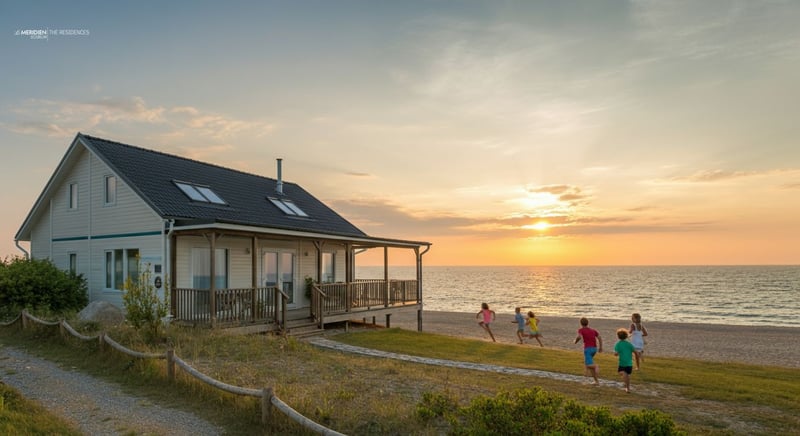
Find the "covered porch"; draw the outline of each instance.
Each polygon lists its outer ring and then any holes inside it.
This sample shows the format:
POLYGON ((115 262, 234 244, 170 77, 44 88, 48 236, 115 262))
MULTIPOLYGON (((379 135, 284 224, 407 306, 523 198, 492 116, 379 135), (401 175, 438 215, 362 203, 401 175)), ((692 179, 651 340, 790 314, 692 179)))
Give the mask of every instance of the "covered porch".
POLYGON ((430 249, 427 243, 369 238, 342 238, 293 232, 246 231, 237 226, 216 225, 212 227, 198 226, 177 227, 171 232, 168 244, 171 312, 174 323, 213 328, 243 328, 255 331, 286 331, 290 321, 307 323, 323 330, 326 324, 385 316, 388 324, 391 313, 417 311, 418 329, 422 330, 422 255, 430 249), (355 277, 355 255, 370 249, 383 250, 383 279, 359 279, 355 277), (390 277, 389 248, 412 250, 416 265, 416 279, 395 279, 390 277), (192 286, 192 257, 199 251, 206 251, 207 269, 201 286, 192 286), (283 253, 281 271, 289 271, 282 281, 273 277, 265 256, 276 251, 276 246, 283 253), (335 259, 336 267, 324 270, 335 259), (225 280, 219 280, 221 269, 225 280), (220 249, 228 250, 220 256, 220 249))

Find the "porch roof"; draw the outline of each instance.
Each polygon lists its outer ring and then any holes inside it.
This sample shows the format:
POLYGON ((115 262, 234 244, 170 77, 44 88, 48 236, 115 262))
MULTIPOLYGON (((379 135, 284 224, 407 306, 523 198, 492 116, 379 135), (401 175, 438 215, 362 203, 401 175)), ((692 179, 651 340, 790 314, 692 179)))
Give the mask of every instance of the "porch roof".
POLYGON ((356 248, 393 247, 398 248, 428 247, 433 244, 426 242, 374 237, 368 236, 359 237, 293 230, 241 225, 234 223, 187 221, 177 221, 172 231, 181 232, 199 232, 213 230, 224 233, 224 232, 258 235, 267 235, 300 239, 318 240, 320 239, 351 243, 356 248))

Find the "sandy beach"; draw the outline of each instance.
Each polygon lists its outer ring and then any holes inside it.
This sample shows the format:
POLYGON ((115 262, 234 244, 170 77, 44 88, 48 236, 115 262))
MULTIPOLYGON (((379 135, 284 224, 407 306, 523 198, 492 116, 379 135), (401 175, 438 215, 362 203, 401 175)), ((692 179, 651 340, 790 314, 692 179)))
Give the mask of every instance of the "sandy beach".
MULTIPOLYGON (((798 342, 800 328, 702 324, 688 324, 644 321, 649 334, 646 339, 645 356, 674 357, 719 362, 732 362, 800 368, 800 346, 798 342)), ((423 311, 423 331, 427 332, 480 339, 490 341, 489 335, 477 325, 475 313, 423 311)), ((539 316, 542 339, 545 347, 579 351, 582 347, 573 343, 579 323, 577 318, 539 316)), ((599 331, 604 341, 604 348, 611 353, 616 339, 615 332, 617 328, 630 326, 630 321, 625 319, 590 319, 590 326, 599 331)), ((513 314, 498 313, 492 329, 499 343, 517 344, 516 327, 513 314)), ((392 315, 389 326, 413 330, 417 329, 416 313, 392 315)), ((529 340, 525 347, 539 347, 535 340, 529 340)), ((386 319, 376 319, 381 326, 386 319)))

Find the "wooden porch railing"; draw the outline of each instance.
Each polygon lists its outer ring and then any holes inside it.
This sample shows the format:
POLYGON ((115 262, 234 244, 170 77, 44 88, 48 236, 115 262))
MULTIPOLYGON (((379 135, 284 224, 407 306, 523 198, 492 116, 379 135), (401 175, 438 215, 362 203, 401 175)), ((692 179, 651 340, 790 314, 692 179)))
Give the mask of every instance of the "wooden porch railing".
POLYGON ((345 313, 360 310, 367 310, 372 308, 387 307, 420 302, 417 280, 390 280, 388 288, 384 280, 358 280, 350 283, 335 283, 313 284, 311 295, 311 314, 321 327, 324 323, 324 317, 328 315, 345 313))
MULTIPOLYGON (((173 291, 174 301, 173 314, 175 320, 194 324, 215 326, 220 325, 225 326, 274 322, 281 329, 285 329, 286 321, 288 295, 276 287, 264 287, 260 288, 245 288, 215 289, 214 308, 209 289, 177 288, 173 291)), ((313 284, 311 295, 311 315, 322 327, 325 316, 372 309, 420 303, 417 280, 390 280, 388 286, 384 280, 359 280, 351 283, 335 283, 313 284)))
POLYGON ((213 308, 209 289, 179 288, 174 289, 174 316, 176 321, 183 321, 195 324, 230 324, 263 323, 276 322, 282 329, 285 325, 288 296, 277 287, 263 287, 261 288, 241 288, 215 289, 214 307, 213 308))

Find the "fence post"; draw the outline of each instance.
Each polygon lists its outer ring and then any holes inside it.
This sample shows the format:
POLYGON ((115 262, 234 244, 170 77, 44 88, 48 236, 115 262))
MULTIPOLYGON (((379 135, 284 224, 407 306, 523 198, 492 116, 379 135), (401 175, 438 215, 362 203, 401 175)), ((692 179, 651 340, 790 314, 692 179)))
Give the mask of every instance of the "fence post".
POLYGON ((66 339, 65 329, 63 324, 64 324, 65 321, 61 320, 59 323, 59 328, 60 336, 63 338, 61 339, 66 339))
POLYGON ((25 330, 27 327, 27 310, 25 309, 23 309, 21 316, 22 325, 22 329, 25 330))
POLYGON ((168 379, 172 382, 175 378, 175 370, 174 351, 173 347, 166 350, 167 371, 168 379))
POLYGON ((98 335, 98 339, 99 351, 101 351, 101 353, 104 349, 104 332, 100 332, 98 335))
POLYGON ((273 391, 272 387, 262 388, 262 397, 261 401, 262 415, 262 424, 266 424, 272 422, 272 416, 271 399, 273 395, 273 391))

